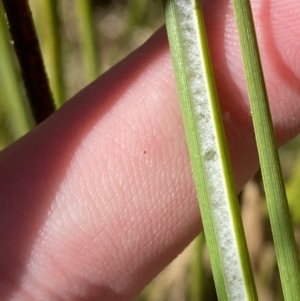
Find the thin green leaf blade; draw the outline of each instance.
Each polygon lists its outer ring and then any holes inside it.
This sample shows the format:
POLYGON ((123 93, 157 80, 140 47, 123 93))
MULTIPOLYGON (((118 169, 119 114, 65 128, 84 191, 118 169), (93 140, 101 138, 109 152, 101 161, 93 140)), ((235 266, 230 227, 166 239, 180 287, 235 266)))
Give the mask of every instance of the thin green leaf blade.
POLYGON ((211 260, 217 292, 220 300, 257 300, 257 296, 246 246, 239 208, 235 191, 226 142, 213 74, 209 56, 209 52, 202 13, 198 1, 187 0, 183 1, 164 0, 167 27, 175 72, 179 93, 184 124, 186 133, 192 167, 203 223, 211 260))
POLYGON ((293 233, 286 195, 277 148, 272 122, 265 83, 260 58, 252 14, 250 0, 233 0, 237 22, 246 76, 256 139, 267 202, 279 269, 285 300, 289 301, 300 300, 300 270, 298 257, 298 253, 293 233))

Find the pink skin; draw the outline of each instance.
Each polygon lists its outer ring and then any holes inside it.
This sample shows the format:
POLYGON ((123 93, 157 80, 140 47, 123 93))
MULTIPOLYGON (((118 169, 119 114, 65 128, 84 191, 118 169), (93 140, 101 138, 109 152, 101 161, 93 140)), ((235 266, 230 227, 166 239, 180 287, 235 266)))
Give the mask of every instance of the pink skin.
MULTIPOLYGON (((0 156, 0 284, 0 300, 131 300, 160 271, 186 247, 202 228, 201 221, 193 184, 173 73, 165 31, 162 29, 142 47, 77 95, 51 117, 27 135, 3 151, 0 156)), ((298 0, 279 0, 265 1, 253 0, 254 13, 273 116, 278 141, 281 145, 300 131, 300 61, 299 57, 300 35, 300 8, 298 0)), ((230 121, 225 122, 237 188, 240 189, 256 170, 258 165, 240 54, 232 10, 228 1, 205 1, 204 10, 222 109, 230 114, 230 121)))

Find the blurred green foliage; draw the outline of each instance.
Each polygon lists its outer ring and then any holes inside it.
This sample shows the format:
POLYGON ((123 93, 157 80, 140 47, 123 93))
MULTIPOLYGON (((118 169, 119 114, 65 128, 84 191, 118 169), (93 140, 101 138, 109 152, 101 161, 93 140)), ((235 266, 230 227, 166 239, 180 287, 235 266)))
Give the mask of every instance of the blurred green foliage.
MULTIPOLYGON (((162 8, 159 0, 122 1, 104 1, 78 0, 74 1, 62 0, 30 0, 29 2, 32 12, 48 76, 57 107, 61 106, 64 102, 93 80, 99 75, 107 70, 143 43, 157 29, 163 24, 162 8)), ((7 27, 6 21, 1 2, 0 17, 0 51, 1 55, 0 66, 0 148, 4 147, 26 133, 33 127, 33 123, 20 73, 19 67, 7 27)))

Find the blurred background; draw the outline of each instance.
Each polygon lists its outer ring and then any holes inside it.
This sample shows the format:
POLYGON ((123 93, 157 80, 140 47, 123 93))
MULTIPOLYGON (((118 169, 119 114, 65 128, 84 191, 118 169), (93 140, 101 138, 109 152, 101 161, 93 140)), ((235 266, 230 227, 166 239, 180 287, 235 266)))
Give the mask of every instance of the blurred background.
MULTIPOLYGON (((61 106, 64 102, 147 40, 164 22, 161 0, 129 0, 125 1, 109 0, 29 0, 30 5, 56 107, 61 106)), ((239 195, 246 234, 260 300, 267 301, 278 301, 283 300, 278 272, 260 173, 258 172, 239 195)), ((214 287, 204 236, 200 235, 181 255, 146 287, 137 300, 154 301, 210 301, 217 300, 214 287)), ((4 10, 0 1, 0 150, 30 130, 34 125, 19 67, 8 30, 4 10)), ((300 229, 300 137, 296 138, 280 150, 280 154, 297 242, 300 246, 300 229)))

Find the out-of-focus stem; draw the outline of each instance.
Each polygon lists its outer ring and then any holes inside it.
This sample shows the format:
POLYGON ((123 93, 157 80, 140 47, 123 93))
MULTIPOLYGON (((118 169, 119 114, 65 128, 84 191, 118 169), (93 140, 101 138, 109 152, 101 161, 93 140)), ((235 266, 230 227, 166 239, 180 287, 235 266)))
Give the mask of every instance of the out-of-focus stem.
POLYGON ((9 130, 13 140, 16 140, 30 130, 30 117, 25 113, 29 113, 24 97, 21 92, 22 88, 20 84, 20 80, 13 55, 13 48, 10 42, 11 39, 8 30, 2 4, 0 1, 0 51, 1 55, 0 66, 0 70, 1 100, 4 109, 9 121, 9 130))
POLYGON ((55 101, 57 107, 59 107, 64 103, 65 99, 65 86, 64 73, 63 62, 62 41, 60 27, 60 22, 58 8, 59 10, 59 1, 55 0, 44 0, 44 9, 46 20, 45 25, 46 29, 45 48, 45 61, 49 76, 50 82, 54 97, 55 101))
POLYGON ((86 71, 88 81, 90 82, 94 80, 99 74, 99 53, 95 27, 95 25, 93 21, 93 17, 91 4, 91 0, 77 0, 77 8, 78 20, 80 28, 80 32, 81 42, 83 49, 84 63, 86 71))
POLYGON ((34 26, 30 9, 27 0, 2 0, 3 2, 9 24, 10 30, 21 69, 22 75, 35 121, 39 123, 46 119, 50 115, 54 112, 55 108, 47 78, 39 45, 34 26))

